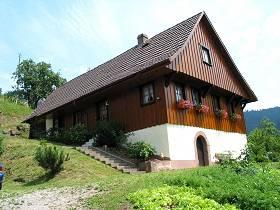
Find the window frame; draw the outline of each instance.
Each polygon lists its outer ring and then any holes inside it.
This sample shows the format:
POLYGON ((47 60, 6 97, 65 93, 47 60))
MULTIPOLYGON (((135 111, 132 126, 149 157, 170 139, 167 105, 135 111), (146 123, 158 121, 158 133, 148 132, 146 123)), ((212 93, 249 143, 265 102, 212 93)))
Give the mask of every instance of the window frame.
POLYGON ((109 119, 109 105, 107 100, 102 100, 104 101, 101 101, 96 104, 97 116, 97 121, 108 121, 109 119), (101 119, 101 108, 100 110, 101 105, 105 106, 106 113, 106 117, 101 119))
POLYGON ((186 100, 185 87, 184 85, 177 83, 175 83, 175 96, 176 102, 178 102, 183 99, 184 100, 186 100), (181 88, 182 90, 182 98, 178 100, 177 97, 177 88, 181 88))
POLYGON ((212 95, 213 104, 213 108, 214 112, 218 110, 221 110, 221 97, 217 95, 212 95))
POLYGON ((211 66, 212 66, 212 59, 211 52, 210 48, 202 44, 200 44, 201 50, 201 54, 203 63, 208 65, 211 66), (209 62, 207 62, 204 58, 204 52, 207 52, 207 57, 209 58, 209 62))
POLYGON ((230 102, 228 105, 230 115, 231 114, 235 114, 236 112, 235 111, 235 107, 234 102, 230 102))
POLYGON ((140 96, 141 106, 145 106, 148 105, 155 103, 156 99, 155 94, 155 87, 154 82, 150 82, 143 84, 140 88, 140 96), (145 103, 144 102, 144 92, 143 92, 145 87, 146 87, 151 85, 152 86, 153 96, 153 100, 149 101, 145 103))
POLYGON ((191 90, 192 94, 192 101, 194 105, 202 104, 202 98, 199 90, 195 88, 192 88, 192 92, 191 90), (196 95, 195 97, 196 93, 198 98, 198 103, 196 103, 196 98, 195 100, 196 95))
POLYGON ((85 111, 76 111, 75 113, 74 111, 73 121, 73 125, 81 124, 87 126, 88 124, 88 113, 85 111), (78 116, 78 114, 80 119, 84 118, 83 121, 85 122, 80 121, 82 120, 77 120, 78 116))

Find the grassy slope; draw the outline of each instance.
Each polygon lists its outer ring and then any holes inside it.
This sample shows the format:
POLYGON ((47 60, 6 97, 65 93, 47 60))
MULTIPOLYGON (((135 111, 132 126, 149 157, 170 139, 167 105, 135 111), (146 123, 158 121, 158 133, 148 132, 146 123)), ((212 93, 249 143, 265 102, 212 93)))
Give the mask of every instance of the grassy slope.
POLYGON ((4 100, 4 98, 0 96, 0 128, 4 129, 8 129, 13 128, 22 121, 26 117, 32 112, 32 109, 27 106, 26 106, 19 104, 13 103, 7 100, 4 100))
POLYGON ((122 175, 121 173, 99 162, 94 160, 87 156, 82 154, 70 147, 63 146, 66 152, 70 154, 70 160, 65 163, 64 170, 53 178, 50 178, 46 175, 44 170, 40 168, 34 160, 33 157, 35 150, 39 143, 39 141, 20 138, 7 138, 4 140, 6 149, 0 161, 4 163, 7 176, 6 178, 3 192, 8 193, 30 191, 41 188, 71 186, 77 186, 97 183, 105 179, 116 176, 122 175))
MULTIPOLYGON (((31 140, 18 137, 8 137, 4 140, 5 148, 6 148, 4 153, 0 158, 0 162, 5 164, 6 178, 2 193, 7 194, 18 192, 23 192, 35 190, 40 188, 57 187, 65 186, 94 184, 95 183, 111 177, 123 175, 117 171, 76 151, 73 148, 64 146, 66 152, 70 154, 70 160, 65 163, 65 169, 58 175, 51 179, 46 175, 44 170, 38 166, 36 162, 33 159, 33 155, 37 146, 38 146, 39 142, 38 140, 31 140)), ((0 97, 0 128, 7 129, 13 128, 32 112, 30 108, 26 106, 10 102, 0 97)))

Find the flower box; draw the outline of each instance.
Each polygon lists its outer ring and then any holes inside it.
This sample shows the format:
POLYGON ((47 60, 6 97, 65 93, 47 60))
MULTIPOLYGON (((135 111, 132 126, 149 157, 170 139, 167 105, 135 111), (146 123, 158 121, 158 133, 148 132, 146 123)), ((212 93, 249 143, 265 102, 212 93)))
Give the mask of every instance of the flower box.
POLYGON ((240 120, 242 118, 240 114, 235 113, 231 113, 230 115, 230 119, 233 121, 240 120))
POLYGON ((220 118, 224 119, 228 118, 228 112, 222 109, 219 109, 215 110, 216 117, 217 116, 220 118))
POLYGON ((189 100, 187 100, 181 99, 177 104, 178 109, 186 110, 187 109, 192 109, 193 107, 193 105, 191 101, 189 100))
POLYGON ((202 104, 198 104, 194 105, 195 109, 200 113, 208 113, 209 111, 209 106, 202 104))

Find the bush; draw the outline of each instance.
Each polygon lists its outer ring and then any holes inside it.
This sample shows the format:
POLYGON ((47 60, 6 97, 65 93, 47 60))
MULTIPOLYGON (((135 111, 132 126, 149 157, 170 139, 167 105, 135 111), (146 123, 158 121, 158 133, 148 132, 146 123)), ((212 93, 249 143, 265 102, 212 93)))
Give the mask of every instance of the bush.
POLYGON ((152 145, 149 144, 144 142, 145 141, 141 141, 133 143, 128 143, 127 148, 128 153, 131 157, 135 158, 142 159, 146 160, 155 155, 155 151, 156 152, 152 145))
POLYGON ((110 147, 120 147, 126 143, 127 141, 127 139, 130 134, 126 134, 123 129, 121 125, 119 123, 112 121, 98 121, 96 127, 95 132, 96 144, 97 146, 101 146, 106 145, 110 147))
POLYGON ((91 137, 85 125, 79 124, 76 125, 68 130, 60 129, 62 128, 52 128, 48 130, 47 135, 47 139, 51 141, 59 142, 67 144, 78 145, 80 145, 84 143, 90 139, 91 137))
POLYGON ((80 145, 84 143, 90 139, 91 137, 88 131, 86 126, 81 124, 77 124, 69 130, 69 132, 65 135, 68 136, 69 136, 71 143, 76 145, 80 145))
POLYGON ((272 161, 275 162, 280 161, 280 133, 278 129, 276 127, 274 123, 266 119, 265 119, 261 121, 259 128, 257 128, 250 133, 248 137, 248 149, 249 157, 251 161, 262 162, 272 161))
POLYGON ((59 172, 63 169, 63 165, 64 161, 68 161, 69 159, 69 154, 67 154, 65 155, 63 150, 55 146, 49 146, 45 143, 47 142, 42 141, 39 147, 37 147, 35 154, 35 160, 39 163, 39 167, 40 166, 51 173, 51 174, 55 174, 59 172))
POLYGON ((213 200, 204 198, 200 196, 196 195, 195 191, 193 189, 185 187, 167 186, 163 186, 165 187, 161 187, 153 189, 145 189, 134 193, 129 195, 128 198, 134 205, 134 208, 145 209, 237 209, 233 206, 228 204, 222 205, 213 200))
POLYGON ((4 141, 3 143, 4 139, 4 137, 1 133, 0 135, 0 157, 4 152, 5 148, 4 147, 4 141))

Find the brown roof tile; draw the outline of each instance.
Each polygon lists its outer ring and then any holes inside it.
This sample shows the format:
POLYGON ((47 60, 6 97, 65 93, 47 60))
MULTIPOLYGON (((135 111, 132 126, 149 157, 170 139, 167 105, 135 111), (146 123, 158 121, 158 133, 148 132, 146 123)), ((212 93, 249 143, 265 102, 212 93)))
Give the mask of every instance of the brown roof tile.
POLYGON ((149 43, 147 45, 142 47, 137 45, 116 57, 73 79, 57 89, 47 97, 45 101, 37 107, 37 108, 27 120, 32 118, 49 112, 81 97, 96 91, 113 83, 126 78, 135 74, 138 72, 148 68, 169 59, 182 47, 187 40, 193 29, 203 13, 200 13, 162 32, 149 39, 149 43))

